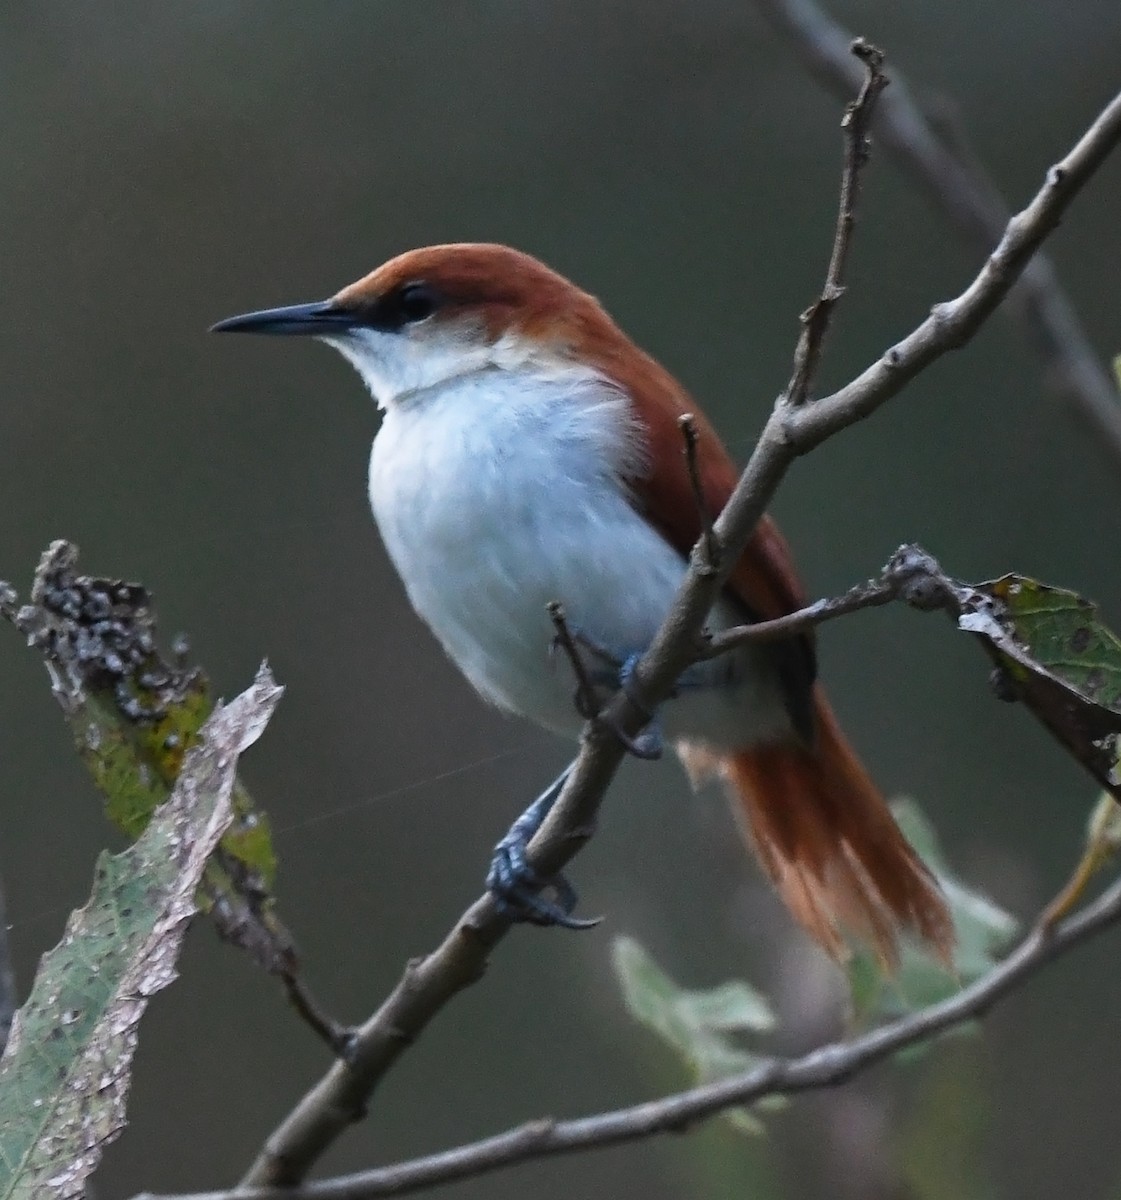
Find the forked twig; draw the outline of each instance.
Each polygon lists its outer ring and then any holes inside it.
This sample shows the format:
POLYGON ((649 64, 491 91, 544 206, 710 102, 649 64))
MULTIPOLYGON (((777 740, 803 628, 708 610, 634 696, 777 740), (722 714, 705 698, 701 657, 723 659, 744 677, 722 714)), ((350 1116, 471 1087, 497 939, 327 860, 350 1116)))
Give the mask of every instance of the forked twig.
MULTIPOLYGON (((1039 253, 1026 267, 1006 309, 1023 325, 1029 346, 1043 359, 1047 379, 1069 403, 1072 412, 1096 435, 1094 443, 1109 454, 1112 467, 1121 461, 1121 394, 1105 363, 1095 350, 1047 254, 1039 253)), ((878 105, 873 124, 877 139, 975 249, 986 254, 1000 237, 1011 215, 1008 206, 971 159, 937 130, 919 106, 897 65, 893 65, 891 88, 878 105)), ((852 34, 811 0, 755 0, 755 6, 789 42, 807 70, 836 95, 848 96, 859 83, 859 70, 851 56, 852 34)))
POLYGON ((343 1057, 347 1052, 354 1034, 353 1028, 341 1024, 326 1011, 311 993, 295 970, 282 969, 277 973, 288 999, 299 1016, 331 1049, 337 1057, 343 1057))

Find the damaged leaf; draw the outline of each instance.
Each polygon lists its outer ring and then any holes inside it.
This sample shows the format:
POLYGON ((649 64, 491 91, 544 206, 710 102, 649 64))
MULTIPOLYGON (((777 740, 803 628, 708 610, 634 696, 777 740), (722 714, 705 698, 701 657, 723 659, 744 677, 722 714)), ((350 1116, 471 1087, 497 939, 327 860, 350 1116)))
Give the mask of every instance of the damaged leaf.
POLYGON ((61 944, 43 956, 29 998, 16 1015, 0 1068, 0 1200, 65 1200, 83 1195, 85 1182, 98 1163, 103 1149, 122 1129, 139 1021, 151 996, 174 980, 176 962, 206 864, 232 817, 231 799, 238 756, 261 734, 282 692, 264 667, 252 687, 227 706, 219 707, 205 726, 201 741, 189 754, 172 795, 131 848, 116 856, 100 856, 90 902, 70 916, 61 944))
MULTIPOLYGON (((187 646, 180 638, 170 659, 162 654, 156 642, 156 621, 148 591, 138 584, 77 574, 77 547, 59 540, 49 547, 37 568, 29 605, 20 606, 12 588, 0 584, 0 610, 44 657, 55 693, 73 733, 77 749, 104 797, 107 816, 130 838, 138 837, 175 784, 186 755, 198 741, 200 729, 215 708, 209 684, 200 668, 187 666, 187 646)), ((297 969, 293 938, 276 915, 272 889, 276 867, 268 822, 239 782, 234 781, 232 822, 200 883, 199 906, 211 916, 221 936, 248 951, 267 971, 287 976, 297 969)))
POLYGON ((1049 586, 1024 576, 1011 574, 966 590, 958 621, 961 629, 978 635, 998 669, 997 685, 1002 695, 1022 701, 1107 791, 1121 800, 1121 777, 1117 770, 1121 740, 1121 640, 1100 621, 1095 606, 1074 592, 1049 586))

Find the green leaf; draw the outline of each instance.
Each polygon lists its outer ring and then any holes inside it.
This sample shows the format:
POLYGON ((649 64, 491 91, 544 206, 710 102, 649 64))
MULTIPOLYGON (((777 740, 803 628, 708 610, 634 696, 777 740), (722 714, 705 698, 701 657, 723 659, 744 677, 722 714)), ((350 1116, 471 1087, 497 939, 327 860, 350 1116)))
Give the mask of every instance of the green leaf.
POLYGON ((1121 745, 1121 640, 1099 620, 1095 605, 1073 592, 1046 585, 1024 576, 1012 574, 962 590, 959 627, 978 636, 998 668, 998 685, 1003 696, 1023 701, 1052 733, 1092 774, 1101 786, 1121 799, 1121 776, 1116 769, 1121 745))
POLYGON ((86 906, 72 914, 60 944, 42 958, 29 998, 16 1015, 0 1068, 0 1200, 42 1200, 80 1196, 106 1145, 121 1133, 139 1022, 151 995, 171 983, 182 940, 196 907, 194 898, 207 861, 232 818, 231 798, 238 755, 261 734, 282 692, 264 667, 251 688, 229 705, 216 710, 204 729, 201 743, 190 752, 174 791, 133 846, 115 858, 103 853, 97 864, 93 892, 86 906))
MULTIPOLYGON (((766 999, 746 982, 732 980, 706 992, 684 989, 662 970, 645 948, 634 938, 619 936, 613 944, 613 964, 628 1009, 637 1020, 653 1032, 685 1062, 695 1083, 704 1083, 748 1070, 764 1061, 762 1057, 742 1046, 735 1035, 767 1033, 775 1026, 774 1014, 766 999)), ((744 1132, 762 1133, 761 1122, 748 1109, 737 1109, 725 1114, 734 1127, 744 1132)), ((783 1097, 768 1098, 767 1108, 782 1106, 783 1097)))
MULTIPOLYGON (((215 707, 209 683, 201 669, 186 665, 184 648, 169 658, 160 653, 156 639, 156 619, 148 591, 138 584, 77 574, 77 548, 67 542, 54 542, 40 560, 29 604, 18 608, 13 589, 0 585, 0 610, 44 656, 54 690, 73 733, 78 752, 105 799, 106 814, 129 838, 136 838, 171 792, 187 753, 198 742, 199 731, 215 707)), ((272 893, 276 864, 267 817, 256 808, 242 784, 234 783, 232 823, 200 884, 200 903, 225 939, 247 950, 266 970, 283 973, 295 970, 294 940, 276 914, 272 893)))
POLYGON ((847 967, 852 1014, 861 1026, 897 1017, 941 1001, 988 972, 1014 939, 1018 926, 1016 919, 977 890, 962 883, 948 867, 933 827, 914 800, 900 799, 891 808, 903 832, 937 878, 948 902, 956 934, 954 969, 951 973, 922 947, 907 942, 902 948, 899 968, 894 978, 886 978, 870 952, 856 951, 847 967))

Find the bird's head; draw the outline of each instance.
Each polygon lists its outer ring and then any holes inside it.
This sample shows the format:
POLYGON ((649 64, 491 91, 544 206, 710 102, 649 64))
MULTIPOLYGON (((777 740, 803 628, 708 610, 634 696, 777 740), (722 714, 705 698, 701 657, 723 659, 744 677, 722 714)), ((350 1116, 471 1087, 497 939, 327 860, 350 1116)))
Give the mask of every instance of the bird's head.
POLYGON ((562 370, 593 365, 605 345, 623 337, 595 299, 531 256, 502 245, 467 243, 425 247, 400 255, 323 301, 253 312, 218 322, 212 331, 313 336, 330 344, 354 364, 380 406, 387 407, 457 378, 484 370, 562 370))

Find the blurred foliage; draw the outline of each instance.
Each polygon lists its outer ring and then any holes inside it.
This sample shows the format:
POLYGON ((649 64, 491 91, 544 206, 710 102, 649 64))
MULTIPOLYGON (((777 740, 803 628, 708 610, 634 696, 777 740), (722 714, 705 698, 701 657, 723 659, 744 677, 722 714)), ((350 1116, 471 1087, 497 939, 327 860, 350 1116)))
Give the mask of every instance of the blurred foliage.
POLYGON ((897 1160, 901 1180, 909 1200, 994 1200, 999 1194, 992 1182, 987 1153, 993 1123, 991 1090, 982 1067, 981 1042, 960 1043, 939 1056, 922 1073, 915 1098, 899 1132, 897 1160))
POLYGON ((1087 824, 1084 850, 1068 881, 1046 908, 1040 919, 1041 924, 1052 925, 1068 913, 1079 901, 1092 878, 1115 858, 1121 848, 1121 806, 1110 793, 1104 793, 1092 809, 1087 824))
POLYGON ((900 965, 894 976, 886 976, 873 953, 862 949, 855 951, 847 967, 852 1020, 857 1027, 866 1027, 935 1004, 987 973, 1009 945, 1017 930, 1017 920, 977 890, 962 883, 947 865, 933 826, 916 802, 909 798, 895 801, 891 808, 902 830, 937 879, 947 899, 954 926, 956 941, 952 973, 925 949, 909 941, 901 947, 900 965))
MULTIPOLYGON (((903 944, 897 973, 887 978, 878 959, 868 950, 856 949, 847 966, 849 1013, 856 1029, 872 1027, 933 1005, 987 973, 1006 951, 1017 930, 1017 921, 976 889, 964 885, 948 867, 931 824, 913 799, 895 801, 892 810, 901 828, 937 878, 948 899, 957 941, 952 972, 923 948, 909 941, 903 944)), ((768 1057, 743 1044, 743 1038, 773 1033, 777 1017, 765 997, 745 981, 730 981, 708 990, 689 990, 677 984, 636 939, 620 936, 613 944, 613 964, 629 1013, 682 1059, 696 1084, 751 1070, 768 1057)), ((918 1073, 919 1095, 897 1138, 896 1169, 920 1200, 959 1196, 964 1200, 987 1200, 991 1193, 977 1167, 987 1129, 987 1098, 967 1057, 951 1057, 948 1069, 940 1056, 918 1073)), ((748 1109, 736 1109, 724 1115, 738 1131, 759 1135, 765 1128, 758 1114, 784 1107, 788 1099, 775 1095, 748 1109)), ((759 1172, 761 1195, 780 1195, 755 1152, 743 1160, 759 1172)), ((906 1047, 895 1060, 912 1064, 924 1056, 928 1042, 906 1047)), ((977 1027, 968 1023, 939 1036, 973 1031, 977 1027)), ((823 1002, 832 1004, 831 993, 822 993, 823 1002)))
MULTIPOLYGON (((730 981, 710 990, 697 991, 680 988, 636 939, 622 935, 613 941, 613 964, 627 1008, 633 1016, 671 1048, 687 1065, 696 1085, 748 1070, 764 1060, 737 1041, 743 1035, 769 1032, 775 1026, 775 1017, 768 1002, 758 991, 743 981, 730 981)), ((743 1132, 762 1133, 763 1125, 750 1111, 735 1108, 722 1115, 743 1132)), ((771 1097, 754 1107, 773 1110, 784 1105, 783 1097, 771 1097)))

